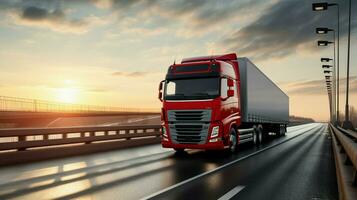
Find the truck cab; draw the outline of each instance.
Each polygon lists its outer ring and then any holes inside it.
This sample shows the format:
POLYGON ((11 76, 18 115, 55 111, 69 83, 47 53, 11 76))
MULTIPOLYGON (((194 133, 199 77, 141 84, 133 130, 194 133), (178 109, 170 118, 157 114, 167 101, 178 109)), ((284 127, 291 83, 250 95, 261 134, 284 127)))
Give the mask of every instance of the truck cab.
POLYGON ((159 90, 159 98, 163 104, 161 112, 162 128, 162 146, 166 148, 173 148, 178 151, 185 149, 218 149, 231 148, 233 152, 239 141, 237 130, 241 123, 239 67, 236 54, 229 54, 221 56, 214 56, 200 57, 185 59, 179 64, 174 64, 170 66, 167 72, 165 80, 160 83, 159 90))

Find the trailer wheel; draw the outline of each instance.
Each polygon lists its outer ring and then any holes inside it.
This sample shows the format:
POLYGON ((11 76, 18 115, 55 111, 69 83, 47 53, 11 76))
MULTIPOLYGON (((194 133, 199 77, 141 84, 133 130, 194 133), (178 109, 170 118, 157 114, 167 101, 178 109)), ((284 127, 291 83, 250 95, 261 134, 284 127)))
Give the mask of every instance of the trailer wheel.
POLYGON ((281 125, 278 125, 276 128, 276 129, 275 133, 276 137, 281 137, 282 133, 282 130, 281 125))
POLYGON ((235 153, 237 149, 237 134, 235 129, 233 127, 230 132, 229 143, 229 150, 231 153, 235 153))
POLYGON ((286 132, 287 130, 285 125, 281 125, 280 130, 281 128, 281 136, 285 136, 286 134, 286 132))

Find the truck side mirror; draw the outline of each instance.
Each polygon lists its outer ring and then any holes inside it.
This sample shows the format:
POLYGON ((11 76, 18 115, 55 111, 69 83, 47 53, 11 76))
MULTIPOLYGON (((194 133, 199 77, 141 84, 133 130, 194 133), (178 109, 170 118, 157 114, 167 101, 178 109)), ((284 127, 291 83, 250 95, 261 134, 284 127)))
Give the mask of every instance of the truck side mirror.
POLYGON ((159 100, 162 101, 163 101, 162 96, 162 92, 160 91, 158 95, 159 100))
POLYGON ((228 90, 227 91, 227 96, 229 97, 233 97, 234 95, 234 90, 230 89, 228 90))
POLYGON ((160 92, 163 88, 163 82, 165 81, 161 81, 159 85, 159 90, 160 92))
POLYGON ((227 86, 229 87, 233 87, 234 85, 234 81, 231 79, 227 79, 227 86))
POLYGON ((163 93, 162 92, 164 80, 160 82, 159 87, 159 92, 158 97, 161 102, 163 101, 163 93))

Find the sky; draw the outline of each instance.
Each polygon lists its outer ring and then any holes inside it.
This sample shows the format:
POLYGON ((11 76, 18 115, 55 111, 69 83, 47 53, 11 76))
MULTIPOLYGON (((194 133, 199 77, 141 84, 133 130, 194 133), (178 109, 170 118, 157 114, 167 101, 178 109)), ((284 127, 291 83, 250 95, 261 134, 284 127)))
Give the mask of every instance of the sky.
MULTIPOLYGON (((316 47, 317 39, 333 40, 333 34, 317 36, 315 32, 315 27, 324 26, 336 29, 336 7, 329 7, 329 11, 313 12, 311 6, 312 0, 224 0, 220 1, 210 0, 150 0, 101 0, 70 0, 0 0, 0 96, 11 96, 83 104, 116 106, 134 108, 160 108, 161 103, 157 98, 159 82, 164 79, 167 69, 174 61, 180 62, 181 58, 235 52, 240 57, 248 57, 290 97, 290 114, 322 120, 328 120, 329 114, 327 98, 320 57, 333 57, 333 46, 325 47, 316 47)), ((340 96, 340 111, 344 111, 345 100, 347 47, 347 1, 338 1, 341 13, 340 44, 340 96)), ((357 3, 353 2, 352 9, 350 105, 357 108, 357 61, 356 57, 357 25, 357 3)))

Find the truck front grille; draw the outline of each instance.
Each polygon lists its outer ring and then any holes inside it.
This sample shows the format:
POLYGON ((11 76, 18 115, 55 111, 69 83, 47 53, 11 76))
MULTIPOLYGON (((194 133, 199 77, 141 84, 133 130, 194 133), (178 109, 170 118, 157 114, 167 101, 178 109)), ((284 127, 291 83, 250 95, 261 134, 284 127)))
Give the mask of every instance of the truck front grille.
POLYGON ((168 115, 169 127, 171 139, 174 143, 183 144, 203 144, 207 141, 208 131, 210 125, 211 115, 211 110, 169 110, 168 115))
POLYGON ((210 122, 211 114, 211 110, 169 110, 168 113, 168 118, 169 122, 210 122))

